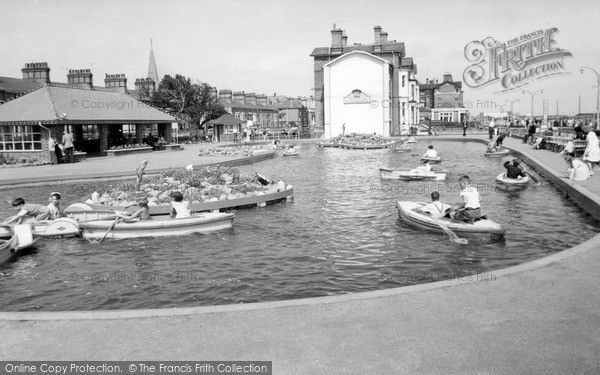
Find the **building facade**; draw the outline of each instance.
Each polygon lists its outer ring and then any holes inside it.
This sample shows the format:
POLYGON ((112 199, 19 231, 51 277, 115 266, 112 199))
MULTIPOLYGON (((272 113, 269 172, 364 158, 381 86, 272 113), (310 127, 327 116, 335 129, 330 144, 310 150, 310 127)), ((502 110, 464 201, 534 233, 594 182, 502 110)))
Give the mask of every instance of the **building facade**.
POLYGON ((438 79, 432 80, 427 79, 425 83, 420 85, 420 103, 422 107, 431 109, 430 118, 432 121, 449 122, 460 122, 467 121, 469 114, 464 105, 463 98, 462 81, 453 81, 451 73, 444 74, 442 82, 438 83, 438 79))
POLYGON ((385 136, 393 136, 400 135, 402 129, 419 121, 418 96, 418 85, 415 78, 417 68, 412 59, 406 56, 404 43, 388 40, 388 34, 378 26, 374 27, 374 43, 365 45, 356 43, 349 47, 346 33, 333 25, 331 46, 315 48, 311 54, 314 60, 315 98, 315 136, 324 135, 327 139, 341 134, 343 128, 347 132, 376 133, 385 136))

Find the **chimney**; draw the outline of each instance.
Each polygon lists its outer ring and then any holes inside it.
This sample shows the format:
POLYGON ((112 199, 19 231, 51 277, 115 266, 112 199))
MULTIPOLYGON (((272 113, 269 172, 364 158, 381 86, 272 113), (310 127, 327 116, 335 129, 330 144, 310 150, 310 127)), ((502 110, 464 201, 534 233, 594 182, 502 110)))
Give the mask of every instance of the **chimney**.
POLYGON ((127 80, 124 74, 105 74, 105 87, 113 89, 119 92, 127 93, 127 80))
POLYGON ((379 26, 375 26, 374 29, 375 39, 374 44, 380 44, 381 36, 381 32, 382 28, 379 26))
POLYGON ((216 99, 218 96, 218 92, 216 87, 211 87, 209 91, 210 95, 210 96, 212 99, 216 99))
POLYGON ((334 27, 331 31, 332 37, 332 43, 331 47, 334 48, 338 48, 342 47, 342 38, 343 30, 336 28, 336 26, 334 23, 334 27))
POLYGON ((256 94, 254 93, 248 93, 245 95, 245 99, 244 103, 247 104, 251 104, 256 105, 257 99, 256 94))
POLYGON ((267 96, 263 94, 260 94, 256 96, 256 98, 257 104, 265 106, 267 106, 267 96))
POLYGON ((219 100, 222 100, 231 102, 232 100, 232 91, 228 89, 224 89, 219 91, 219 100))
POLYGON ((380 35, 380 44, 384 44, 388 43, 387 41, 388 37, 388 33, 386 32, 382 32, 380 35))
POLYGON ((438 80, 436 77, 435 82, 436 86, 438 84, 438 80))
POLYGON ((140 98, 142 98, 142 95, 146 95, 150 97, 154 94, 155 90, 155 83, 154 79, 150 78, 137 78, 135 82, 135 90, 137 90, 140 94, 140 98))
POLYGON ((37 63, 26 63, 24 68, 21 69, 23 75, 23 79, 26 80, 35 81, 41 84, 50 84, 50 69, 46 62, 39 62, 37 63))
POLYGON ((342 47, 346 47, 347 45, 347 40, 348 38, 345 31, 343 31, 342 34, 342 39, 341 41, 342 47))
POLYGON ((245 98, 245 94, 244 91, 240 91, 242 92, 234 92, 233 95, 233 101, 237 101, 241 103, 244 103, 245 98))
POLYGON ((67 75, 68 83, 72 85, 83 87, 91 89, 93 88, 93 75, 90 69, 70 69, 67 75))
POLYGON ((444 82, 453 82, 452 79, 452 75, 449 73, 447 73, 443 75, 444 82))
POLYGON ((426 78, 426 85, 429 85, 429 80, 430 79, 426 78))

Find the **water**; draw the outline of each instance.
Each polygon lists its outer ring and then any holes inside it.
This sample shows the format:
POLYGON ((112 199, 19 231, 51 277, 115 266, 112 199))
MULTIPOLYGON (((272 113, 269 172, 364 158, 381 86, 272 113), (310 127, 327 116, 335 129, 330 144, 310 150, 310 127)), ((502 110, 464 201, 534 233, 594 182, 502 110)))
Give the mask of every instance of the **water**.
MULTIPOLYGON (((493 282, 494 270, 521 263, 565 249, 589 239, 598 232, 599 223, 584 213, 547 183, 511 193, 495 190, 494 177, 504 170, 501 159, 488 159, 481 155, 485 146, 473 143, 435 141, 435 146, 445 160, 433 169, 448 169, 448 181, 410 182, 380 180, 378 167, 409 168, 415 166, 428 144, 421 141, 408 153, 395 153, 390 150, 346 150, 316 147, 312 144, 300 144, 300 158, 278 158, 239 168, 244 173, 259 172, 276 181, 281 179, 295 187, 294 202, 237 210, 233 229, 208 234, 177 237, 110 241, 94 244, 80 238, 39 240, 36 248, 0 268, 1 309, 5 311, 127 309, 194 306, 258 302, 361 292, 441 280, 465 278, 476 273, 485 273, 493 282), (486 236, 469 239, 469 245, 454 245, 446 235, 413 229, 400 220, 395 204, 397 200, 429 201, 430 191, 439 190, 445 203, 460 203, 457 178, 467 173, 481 192, 483 213, 506 228, 505 241, 493 242, 486 236)), ((64 206, 88 196, 99 182, 69 184, 2 190, 4 199, 0 204, 0 218, 14 213, 7 201, 22 195, 27 201, 45 203, 50 192, 62 191, 64 206)))

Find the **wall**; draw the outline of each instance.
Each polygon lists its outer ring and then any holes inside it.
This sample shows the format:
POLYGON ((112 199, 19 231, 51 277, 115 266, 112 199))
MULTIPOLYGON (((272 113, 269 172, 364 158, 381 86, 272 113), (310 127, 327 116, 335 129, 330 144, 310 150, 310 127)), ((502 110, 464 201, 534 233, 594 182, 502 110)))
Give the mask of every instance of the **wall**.
POLYGON ((348 54, 324 68, 324 113, 325 137, 330 138, 342 134, 342 125, 345 124, 345 133, 376 133, 386 137, 390 135, 390 108, 389 104, 390 82, 389 64, 368 54, 348 54), (370 97, 370 102, 355 104, 345 104, 343 99, 356 89, 360 90, 370 97), (371 101, 376 104, 371 106, 371 101))

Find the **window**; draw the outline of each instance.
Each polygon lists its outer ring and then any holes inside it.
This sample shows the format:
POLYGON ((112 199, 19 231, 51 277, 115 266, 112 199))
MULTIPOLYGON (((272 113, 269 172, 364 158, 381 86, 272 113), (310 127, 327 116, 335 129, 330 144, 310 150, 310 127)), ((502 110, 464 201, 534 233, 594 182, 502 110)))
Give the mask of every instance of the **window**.
MULTIPOLYGON (((124 124, 123 126, 122 124, 122 129, 123 135, 125 135, 132 134, 134 137, 136 134, 136 125, 132 124, 124 124)), ((97 133, 97 126, 95 125, 90 125, 96 127, 96 135, 97 133)), ((84 139, 85 137, 85 126, 84 128, 84 139)), ((96 137, 92 139, 97 139, 100 137, 96 137)))
MULTIPOLYGON (((99 139, 99 136, 98 125, 93 124, 95 125, 82 125, 82 138, 85 140, 99 139)), ((128 126, 128 125, 123 125, 123 127, 128 126)), ((134 125, 129 125, 131 126, 136 126, 134 125)))
POLYGON ((443 112, 441 113, 440 114, 440 120, 444 122, 452 122, 453 118, 453 117, 452 113, 447 113, 443 112))
POLYGON ((42 150, 40 126, 34 125, 17 125, 15 126, 0 126, 0 151, 29 151, 42 150))
POLYGON ((403 74, 402 79, 402 87, 405 87, 405 78, 406 78, 403 74))

